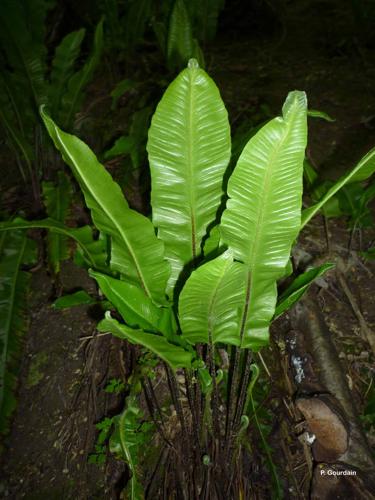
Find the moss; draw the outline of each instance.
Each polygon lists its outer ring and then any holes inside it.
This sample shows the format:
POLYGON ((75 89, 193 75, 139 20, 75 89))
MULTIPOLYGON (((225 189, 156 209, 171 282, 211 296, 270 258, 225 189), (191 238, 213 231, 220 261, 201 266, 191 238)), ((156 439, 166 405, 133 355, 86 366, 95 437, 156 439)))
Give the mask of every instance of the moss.
POLYGON ((29 371, 26 382, 26 387, 31 388, 37 385, 43 379, 44 375, 42 370, 43 366, 47 363, 48 359, 48 354, 42 351, 42 352, 35 354, 32 359, 30 364, 29 371))

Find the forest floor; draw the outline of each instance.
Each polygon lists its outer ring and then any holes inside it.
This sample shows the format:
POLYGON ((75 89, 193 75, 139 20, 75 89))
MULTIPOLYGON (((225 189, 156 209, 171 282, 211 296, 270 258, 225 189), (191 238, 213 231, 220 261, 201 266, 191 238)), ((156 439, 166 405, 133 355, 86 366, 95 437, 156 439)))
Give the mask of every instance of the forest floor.
MULTIPOLYGON (((10 434, 6 441, 7 451, 3 458, 0 486, 0 496, 12 499, 115 499, 126 478, 125 466, 108 457, 104 465, 88 463, 88 457, 94 452, 98 432, 94 424, 119 412, 123 397, 103 391, 113 377, 123 379, 131 370, 131 358, 114 337, 97 335, 95 328, 97 312, 90 306, 81 306, 62 311, 53 310, 50 305, 56 296, 56 288, 44 268, 40 267, 33 275, 29 304, 30 327, 25 339, 18 394, 18 404, 10 434)), ((234 127, 246 120, 259 123, 259 109, 265 116, 278 114, 288 91, 298 89, 307 91, 310 108, 325 111, 336 120, 331 123, 314 119, 309 122, 309 152, 323 178, 335 179, 351 166, 375 144, 375 64, 369 55, 354 48, 335 50, 323 41, 315 46, 309 46, 301 29, 298 39, 287 37, 281 44, 276 41, 260 43, 252 39, 234 41, 218 40, 214 47, 208 50, 207 61, 208 70, 220 89, 234 127)), ((303 233, 296 257, 301 268, 310 263, 339 262, 346 268, 340 276, 337 270, 330 271, 314 289, 313 293, 331 333, 359 414, 363 413, 374 368, 374 355, 361 334, 364 321, 373 335, 375 330, 375 263, 363 260, 359 252, 371 247, 375 237, 374 229, 358 231, 352 236, 344 220, 330 219, 326 228, 320 215, 303 233)), ((276 453, 275 462, 286 482, 289 498, 308 498, 312 459, 300 439, 302 416, 294 406, 293 397, 296 389, 295 376, 278 339, 262 356, 270 372, 274 416, 270 438, 276 453), (280 424, 283 417, 287 426, 280 424)), ((70 292, 80 286, 92 291, 94 285, 84 272, 69 262, 63 265, 58 293, 70 292)), ((264 491, 261 485, 267 475, 261 470, 252 470, 255 484, 259 483, 259 492, 264 491)), ((375 447, 374 429, 367 426, 368 440, 375 447)))

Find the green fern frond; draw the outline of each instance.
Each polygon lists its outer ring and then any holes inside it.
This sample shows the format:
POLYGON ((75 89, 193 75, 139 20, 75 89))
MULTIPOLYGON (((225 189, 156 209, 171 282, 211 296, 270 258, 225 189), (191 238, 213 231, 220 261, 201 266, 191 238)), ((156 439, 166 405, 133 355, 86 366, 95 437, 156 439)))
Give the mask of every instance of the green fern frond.
MULTIPOLYGON (((64 224, 68 216, 72 193, 72 187, 70 182, 65 173, 60 171, 58 175, 58 181, 56 185, 51 182, 44 182, 42 186, 45 206, 49 217, 64 224)), ((68 238, 64 235, 56 233, 49 232, 47 237, 49 266, 54 274, 60 273, 60 263, 69 258, 68 238)))
POLYGON ((15 231, 13 232, 5 232, 0 235, 0 434, 7 431, 9 419, 16 406, 16 399, 14 393, 16 387, 20 352, 22 347, 21 339, 27 328, 27 322, 25 314, 26 296, 30 281, 30 274, 22 269, 22 265, 34 263, 36 256, 36 249, 35 242, 27 237, 25 231, 15 231))
POLYGON ((58 47, 56 48, 51 70, 50 79, 49 92, 48 96, 52 115, 58 120, 57 113, 61 104, 62 97, 66 88, 67 83, 73 74, 76 61, 79 54, 82 42, 85 35, 85 29, 80 29, 80 30, 72 32, 65 36, 58 47))

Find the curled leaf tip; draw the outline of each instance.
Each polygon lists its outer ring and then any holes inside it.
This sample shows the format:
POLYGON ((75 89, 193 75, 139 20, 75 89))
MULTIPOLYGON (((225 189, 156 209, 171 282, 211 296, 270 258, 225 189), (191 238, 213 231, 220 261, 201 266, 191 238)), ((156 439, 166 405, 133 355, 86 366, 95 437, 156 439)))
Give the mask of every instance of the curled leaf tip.
POLYGON ((249 419, 247 415, 242 415, 241 418, 241 422, 240 420, 241 425, 241 429, 239 430, 243 431, 246 430, 249 425, 249 419))
POLYGON ((255 382, 259 376, 260 371, 258 365, 254 363, 254 364, 251 365, 250 368, 254 378, 254 384, 255 382))
POLYGON ((303 91, 296 90, 289 92, 283 106, 282 111, 284 119, 287 118, 291 108, 297 107, 301 109, 307 110, 307 94, 303 91))
POLYGON ((198 61, 194 58, 190 58, 192 59, 189 59, 188 64, 188 68, 191 69, 199 69, 199 65, 198 61))
POLYGON ((43 119, 48 118, 49 118, 47 111, 47 105, 45 104, 41 104, 39 107, 39 111, 40 115, 43 119))

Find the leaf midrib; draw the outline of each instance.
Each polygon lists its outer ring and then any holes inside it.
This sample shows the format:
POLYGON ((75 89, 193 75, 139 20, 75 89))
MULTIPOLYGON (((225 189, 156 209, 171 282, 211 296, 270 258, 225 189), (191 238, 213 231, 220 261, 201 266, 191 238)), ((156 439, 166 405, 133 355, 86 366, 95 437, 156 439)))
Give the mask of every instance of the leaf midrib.
POLYGON ((193 78, 195 75, 195 69, 191 69, 189 73, 189 99, 188 122, 188 143, 187 154, 188 168, 191 181, 188 185, 189 187, 189 203, 190 209, 191 231, 192 260, 194 264, 196 257, 196 223, 195 202, 195 198, 194 194, 195 190, 193 159, 194 155, 193 150, 194 137, 193 124, 194 102, 194 85, 193 78))
POLYGON ((263 185, 263 192, 266 191, 265 202, 260 204, 260 209, 256 226, 254 241, 248 265, 248 275, 246 289, 244 310, 241 321, 240 336, 240 342, 242 343, 249 312, 252 288, 254 281, 252 278, 253 273, 260 243, 259 232, 263 222, 265 210, 264 208, 268 205, 268 201, 270 194, 268 187, 271 181, 271 173, 275 169, 271 166, 275 164, 274 160, 277 155, 284 144, 287 137, 288 137, 290 130, 290 123, 294 121, 295 109, 292 117, 287 122, 283 118, 283 122, 286 126, 284 134, 281 140, 275 149, 268 163, 265 177, 263 185))
POLYGON ((60 137, 59 130, 55 127, 56 134, 65 152, 70 160, 76 168, 80 175, 85 181, 85 185, 88 189, 91 196, 95 200, 118 231, 122 237, 128 250, 131 257, 135 266, 136 271, 142 287, 149 298, 152 298, 149 290, 142 275, 138 262, 126 236, 123 232, 121 226, 119 226, 116 219, 112 217, 105 204, 99 204, 98 200, 94 193, 95 193, 88 179, 88 181, 85 176, 81 176, 81 172, 74 159, 69 152, 65 147, 63 142, 60 137))
MULTIPOLYGON (((63 90, 65 85, 74 74, 71 69, 68 71, 70 66, 74 65, 78 56, 78 52, 81 46, 85 33, 85 27, 79 30, 68 34, 68 36, 74 33, 72 40, 67 50, 63 52, 63 58, 57 59, 57 51, 61 46, 61 44, 57 47, 52 64, 51 79, 50 91, 52 92, 52 108, 55 112, 63 96, 63 90), (58 78, 59 74, 59 69, 64 68, 63 73, 59 75, 64 77, 64 73, 68 72, 68 75, 64 78, 58 78), (73 58, 71 56, 73 51, 77 52, 73 58), (61 65, 54 65, 57 61, 61 62, 61 65), (55 76, 57 71, 57 77, 55 76)), ((62 41, 63 44, 65 38, 62 41)))
POLYGON ((126 414, 125 410, 121 416, 120 415, 119 429, 121 444, 127 460, 130 469, 132 473, 132 477, 130 478, 131 484, 131 498, 135 500, 135 469, 131 453, 127 445, 124 429, 125 429, 125 425, 122 424, 125 422, 126 414))
POLYGON ((267 204, 269 196, 269 187, 271 176, 271 172, 274 169, 268 166, 273 165, 273 161, 277 154, 280 150, 287 136, 289 129, 287 129, 282 140, 274 150, 267 166, 266 174, 263 185, 263 191, 266 190, 266 198, 265 202, 260 204, 260 210, 258 213, 258 217, 252 249, 248 265, 248 272, 245 296, 245 302, 241 321, 240 334, 240 341, 242 346, 242 344, 246 325, 249 313, 252 287, 254 281, 252 278, 259 246, 260 242, 259 233, 264 217, 264 208, 267 204))
POLYGON ((15 297, 17 281, 20 274, 20 268, 25 250, 27 241, 27 237, 23 234, 23 239, 22 246, 20 251, 16 262, 14 278, 12 281, 10 297, 10 303, 9 312, 6 323, 5 330, 5 337, 3 343, 3 352, 2 359, 0 365, 1 367, 0 380, 2 383, 0 385, 0 408, 2 407, 5 388, 4 380, 6 368, 6 364, 10 331, 10 329, 14 313, 15 307, 15 297))
MULTIPOLYGON (((86 63, 80 71, 81 73, 81 77, 79 80, 79 85, 76 87, 76 91, 74 92, 70 107, 66 121, 66 125, 68 126, 72 117, 75 106, 78 99, 78 96, 81 90, 84 85, 86 77, 89 73, 93 65, 98 58, 98 38, 97 40, 98 34, 98 28, 102 31, 102 27, 99 28, 100 24, 96 29, 94 36, 94 45, 93 50, 89 57, 88 61, 86 63)), ((100 31, 100 36, 101 38, 100 43, 103 44, 102 35, 100 31)), ((74 79, 74 74, 70 78, 70 82, 73 77, 74 79)))

